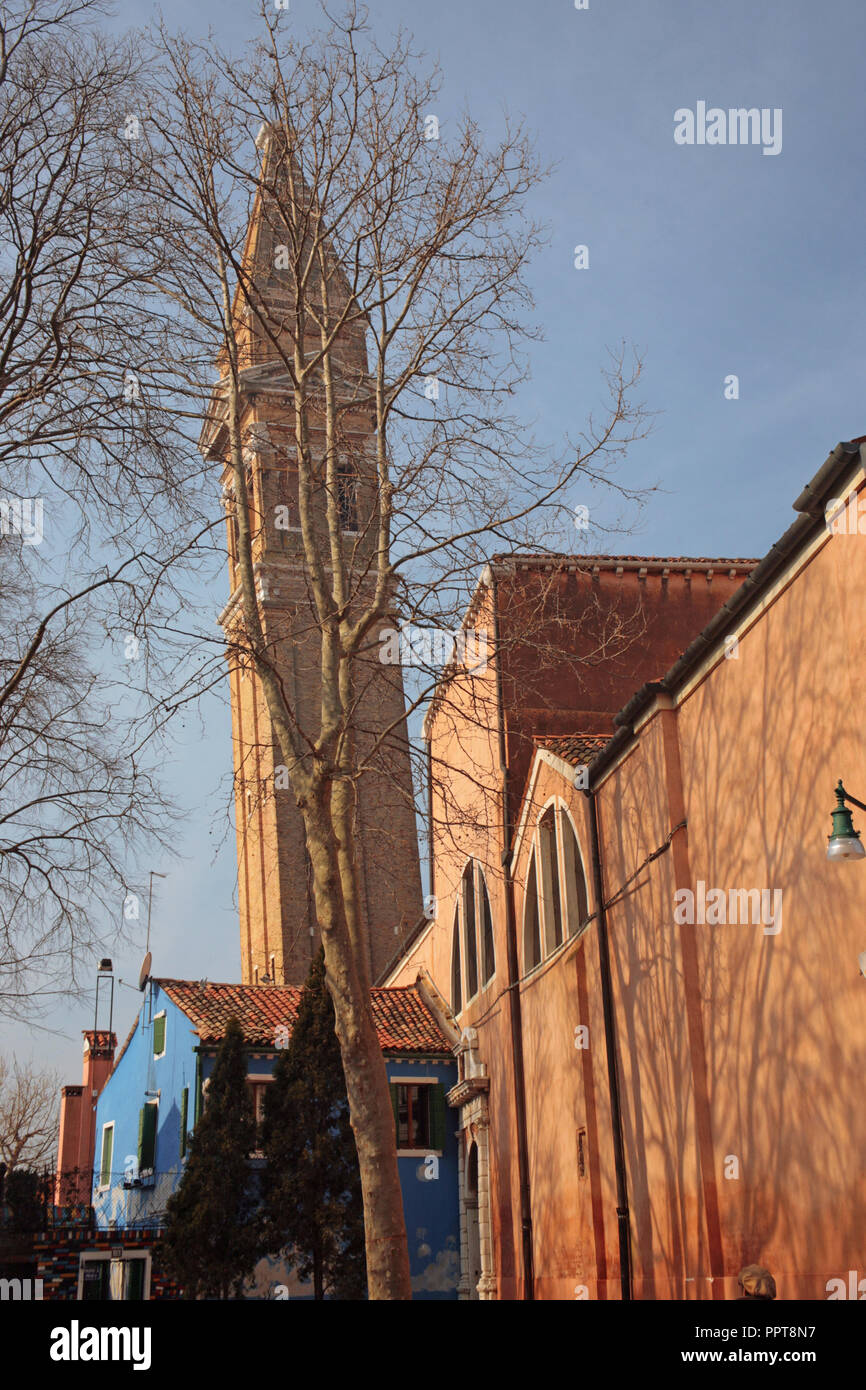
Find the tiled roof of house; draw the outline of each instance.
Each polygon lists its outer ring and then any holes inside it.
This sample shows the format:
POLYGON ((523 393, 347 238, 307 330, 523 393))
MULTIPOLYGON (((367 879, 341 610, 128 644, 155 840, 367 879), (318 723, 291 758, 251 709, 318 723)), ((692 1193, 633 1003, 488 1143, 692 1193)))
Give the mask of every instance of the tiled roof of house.
MULTIPOLYGON (((157 978, 156 983, 192 1022, 203 1044, 215 1044, 220 1041, 230 1018, 237 1017, 249 1046, 273 1047, 277 1027, 284 1024, 290 1030, 296 1019, 301 992, 300 986, 242 985, 157 978)), ((372 988, 373 1012, 381 1049, 386 1053, 451 1054, 451 1046, 415 986, 372 988)))
POLYGON ((588 765, 596 755, 610 740, 612 734, 581 734, 567 735, 543 735, 535 736, 534 741, 539 747, 546 749, 562 759, 576 766, 588 765))

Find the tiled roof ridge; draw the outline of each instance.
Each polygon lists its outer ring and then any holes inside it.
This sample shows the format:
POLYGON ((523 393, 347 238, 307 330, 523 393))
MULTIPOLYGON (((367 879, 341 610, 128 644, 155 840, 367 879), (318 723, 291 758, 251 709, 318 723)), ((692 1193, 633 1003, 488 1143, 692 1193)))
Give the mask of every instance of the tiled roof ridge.
MULTIPOLYGON (((211 989, 228 989, 240 991, 248 991, 271 995, 278 992, 301 994, 303 986, 295 985, 261 983, 257 984, 246 984, 229 981, 213 981, 206 978, 197 980, 177 977, 161 977, 153 976, 151 981, 161 987, 176 986, 211 989)), ((371 987, 371 994, 376 995, 381 994, 392 995, 398 992, 407 992, 414 995, 418 994, 416 985, 412 984, 371 987)))
POLYGON ((246 984, 238 982, 210 980, 206 977, 199 979, 176 977, 163 977, 151 976, 152 982, 162 987, 169 987, 174 986, 217 989, 229 989, 241 991, 266 992, 283 991, 300 993, 303 987, 298 985, 258 984, 246 984))
POLYGON ((622 554, 582 554, 562 552, 503 552, 491 556, 491 563, 536 564, 565 562, 579 567, 597 565, 614 567, 621 564, 637 564, 679 566, 711 566, 745 568, 755 567, 759 559, 748 557, 691 556, 669 556, 622 554))
MULTIPOLYGON (((154 981, 192 1022, 202 1042, 210 1044, 220 1038, 230 1017, 238 1017, 247 1046, 273 1045, 273 1032, 278 1025, 295 1023, 303 986, 294 985, 259 984, 254 985, 154 977, 154 981)), ((371 1001, 380 1045, 385 1053, 451 1054, 451 1046, 415 983, 396 986, 376 986, 371 988, 371 1001)))
POLYGON ((614 735, 603 732, 591 732, 575 731, 567 733, 556 732, 532 734, 532 739, 536 742, 543 742, 559 740, 570 740, 579 738, 586 740, 597 740, 606 742, 614 735))

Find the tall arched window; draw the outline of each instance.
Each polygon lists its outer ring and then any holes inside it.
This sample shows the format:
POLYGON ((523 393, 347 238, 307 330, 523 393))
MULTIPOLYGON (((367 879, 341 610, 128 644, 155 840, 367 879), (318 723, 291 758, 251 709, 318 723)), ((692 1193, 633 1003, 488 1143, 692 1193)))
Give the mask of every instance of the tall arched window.
POLYGON ((524 909, 524 970, 529 971, 541 962, 541 950, 538 893, 535 852, 531 856, 526 885, 524 909))
POLYGON ((562 942, 562 912, 556 818, 555 807, 551 806, 544 813, 539 824, 539 842, 541 858, 541 879, 545 944, 545 955, 555 950, 562 942))
POLYGON ((476 901, 474 877, 475 868, 474 861, 470 861, 465 867, 462 878, 461 889, 465 943, 466 977, 467 1000, 472 998, 478 991, 478 970, 476 901))
POLYGON ((482 984, 486 985, 493 977, 495 973, 495 955, 492 917, 489 898, 483 873, 479 870, 479 874, 481 893, 481 932, 482 984))
POLYGON ((483 987, 490 983, 495 973, 495 956, 491 907, 483 869, 477 860, 470 860, 465 866, 461 879, 455 919, 455 933, 459 921, 463 947, 463 964, 465 971, 465 1003, 473 998, 479 989, 479 959, 481 968, 480 982, 483 987))
POLYGON ((567 933, 569 937, 575 935, 580 927, 589 917, 587 885, 578 842, 570 819, 563 809, 560 816, 562 837, 564 884, 565 884, 567 933))
POLYGON ((559 948, 565 938, 574 936, 589 916, 587 885, 578 841, 571 821, 564 807, 551 805, 544 812, 538 824, 538 864, 539 936, 545 956, 559 948))
POLYGON ((456 1016, 462 1009, 462 982, 460 948, 460 916, 458 907, 455 912, 452 936, 451 994, 452 1011, 456 1016))

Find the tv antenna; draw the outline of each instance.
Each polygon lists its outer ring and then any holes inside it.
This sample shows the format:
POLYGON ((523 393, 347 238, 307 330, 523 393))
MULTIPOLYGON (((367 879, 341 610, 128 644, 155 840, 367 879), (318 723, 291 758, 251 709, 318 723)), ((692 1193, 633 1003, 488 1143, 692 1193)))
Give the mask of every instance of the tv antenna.
POLYGON ((138 988, 143 992, 150 977, 152 962, 152 954, 150 950, 150 941, 152 906, 153 877, 167 878, 166 874, 150 870, 146 949, 140 972, 138 988))
POLYGON ((149 891, 148 916, 146 950, 149 954, 150 944, 151 918, 152 902, 153 880, 154 876, 165 879, 168 875, 151 870, 150 872, 149 891))

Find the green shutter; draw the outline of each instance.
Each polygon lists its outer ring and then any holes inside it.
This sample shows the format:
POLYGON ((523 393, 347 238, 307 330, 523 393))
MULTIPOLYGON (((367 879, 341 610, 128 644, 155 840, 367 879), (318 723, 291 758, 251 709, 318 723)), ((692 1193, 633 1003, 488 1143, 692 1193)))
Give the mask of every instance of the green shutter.
POLYGON ((427 1088, 430 1093, 430 1124, 431 1146, 434 1150, 444 1150, 446 1135, 446 1120, 447 1108, 444 1088, 440 1083, 427 1088))
POLYGON ((201 1054, 196 1051, 196 1067, 194 1101, 194 1128, 198 1123, 201 1113, 202 1091, 201 1062, 201 1054))
POLYGON ((144 1259, 132 1259, 125 1262, 125 1272, 126 1276, 124 1294, 125 1300, 142 1300, 144 1295, 144 1273, 145 1263, 144 1259))
POLYGON ((180 1116, 180 1155, 182 1159, 187 1151, 188 1102, 189 1096, 189 1087, 184 1087, 182 1092, 180 1116))
POLYGON ((392 1108, 394 1116, 395 1128, 395 1140, 398 1133, 399 1097, 399 1090, 398 1086, 394 1084, 389 1084, 392 1108))
POLYGON ((153 1170, 155 1159, 155 1148, 158 1105, 150 1102, 143 1107, 140 1117, 139 1140, 139 1170, 153 1170))
POLYGON ((153 1024, 153 1051, 155 1057, 163 1054, 165 1050, 166 1030, 166 1018, 164 1014, 155 1018, 153 1024))
POLYGON ((99 1186, 105 1187, 110 1185, 113 1151, 113 1127, 107 1126, 103 1128, 99 1186))

